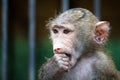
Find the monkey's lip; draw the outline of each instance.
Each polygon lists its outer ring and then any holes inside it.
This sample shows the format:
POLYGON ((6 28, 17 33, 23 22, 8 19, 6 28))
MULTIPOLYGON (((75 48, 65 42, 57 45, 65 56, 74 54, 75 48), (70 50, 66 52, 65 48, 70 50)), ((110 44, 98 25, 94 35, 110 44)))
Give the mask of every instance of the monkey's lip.
POLYGON ((64 52, 60 54, 64 54, 68 57, 71 58, 71 54, 69 53, 64 52))
POLYGON ((71 57, 71 54, 67 52, 63 52, 59 53, 53 53, 56 54, 64 54, 69 57, 71 57))
POLYGON ((71 54, 69 53, 64 53, 66 56, 71 57, 71 54))

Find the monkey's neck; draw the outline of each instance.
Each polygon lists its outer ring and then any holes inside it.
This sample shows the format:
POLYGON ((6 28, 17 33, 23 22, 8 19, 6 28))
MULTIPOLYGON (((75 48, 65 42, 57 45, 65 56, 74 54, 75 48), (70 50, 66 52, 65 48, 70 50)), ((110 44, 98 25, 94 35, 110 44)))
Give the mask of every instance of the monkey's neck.
POLYGON ((103 51, 104 53, 105 49, 103 45, 99 45, 95 43, 91 43, 88 45, 84 46, 85 48, 84 49, 86 50, 83 50, 82 54, 79 59, 82 57, 82 58, 85 57, 90 57, 96 54, 97 51, 103 51))

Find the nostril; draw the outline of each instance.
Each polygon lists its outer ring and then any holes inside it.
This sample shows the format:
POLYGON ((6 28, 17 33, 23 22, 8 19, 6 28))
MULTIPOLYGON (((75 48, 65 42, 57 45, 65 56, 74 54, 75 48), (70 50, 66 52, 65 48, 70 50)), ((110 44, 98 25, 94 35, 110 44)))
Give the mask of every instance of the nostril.
POLYGON ((58 48, 56 50, 58 51, 62 48, 58 48))
POLYGON ((57 53, 60 53, 61 49, 62 48, 57 48, 53 50, 57 53))

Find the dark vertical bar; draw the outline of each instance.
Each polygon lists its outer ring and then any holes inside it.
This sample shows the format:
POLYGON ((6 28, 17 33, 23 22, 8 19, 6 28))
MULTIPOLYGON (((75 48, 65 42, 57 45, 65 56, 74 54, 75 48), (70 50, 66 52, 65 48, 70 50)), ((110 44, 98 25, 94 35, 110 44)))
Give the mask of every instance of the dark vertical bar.
POLYGON ((35 0, 29 0, 29 80, 35 80, 35 0))
POLYGON ((68 9, 69 9, 69 0, 61 0, 61 11, 63 12, 68 9))
POLYGON ((100 12, 101 14, 101 10, 100 6, 101 8, 100 4, 100 0, 94 0, 94 14, 100 19, 101 15, 100 12))
POLYGON ((7 23, 8 25, 7 19, 8 15, 7 17, 8 8, 8 4, 7 0, 2 0, 2 80, 7 80, 7 23))

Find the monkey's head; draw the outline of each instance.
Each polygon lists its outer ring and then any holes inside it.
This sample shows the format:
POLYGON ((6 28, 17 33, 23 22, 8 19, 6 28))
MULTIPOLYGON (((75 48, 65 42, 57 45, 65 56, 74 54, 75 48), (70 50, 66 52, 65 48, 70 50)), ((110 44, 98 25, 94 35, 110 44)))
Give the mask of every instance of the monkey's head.
MULTIPOLYGON (((85 49, 86 44, 87 46, 92 42, 96 43, 94 44, 102 45, 105 41, 108 35, 109 31, 109 22, 105 21, 100 21, 89 11, 85 9, 81 8, 73 8, 75 9, 71 9, 64 12, 54 19, 48 23, 49 29, 50 29, 51 37, 53 44, 53 50, 54 54, 65 54, 69 57, 70 57, 72 61, 76 61, 80 56, 85 49)), ((90 46, 92 46, 91 44, 90 46)))

